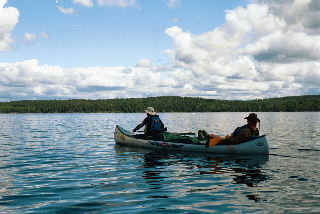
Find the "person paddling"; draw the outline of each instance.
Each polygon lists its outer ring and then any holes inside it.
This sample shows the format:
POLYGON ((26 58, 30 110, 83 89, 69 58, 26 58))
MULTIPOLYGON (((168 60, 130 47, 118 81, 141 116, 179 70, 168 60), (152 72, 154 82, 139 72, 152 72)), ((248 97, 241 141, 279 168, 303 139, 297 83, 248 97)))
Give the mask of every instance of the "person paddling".
POLYGON ((144 135, 142 136, 137 136, 140 137, 151 137, 154 139, 160 139, 160 141, 163 137, 163 132, 164 132, 168 129, 166 128, 165 128, 163 123, 160 118, 159 115, 157 115, 153 107, 148 107, 144 110, 147 114, 147 117, 142 121, 143 122, 139 124, 131 131, 135 132, 144 126, 145 126, 144 133, 144 135))

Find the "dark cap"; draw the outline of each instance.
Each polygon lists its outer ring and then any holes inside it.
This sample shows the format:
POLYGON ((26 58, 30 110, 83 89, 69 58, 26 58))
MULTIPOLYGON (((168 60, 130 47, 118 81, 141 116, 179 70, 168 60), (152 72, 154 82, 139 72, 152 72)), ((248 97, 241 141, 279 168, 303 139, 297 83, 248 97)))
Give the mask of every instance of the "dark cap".
POLYGON ((256 116, 258 115, 254 113, 250 113, 249 116, 248 116, 243 119, 247 119, 249 121, 256 122, 260 122, 260 119, 256 116))

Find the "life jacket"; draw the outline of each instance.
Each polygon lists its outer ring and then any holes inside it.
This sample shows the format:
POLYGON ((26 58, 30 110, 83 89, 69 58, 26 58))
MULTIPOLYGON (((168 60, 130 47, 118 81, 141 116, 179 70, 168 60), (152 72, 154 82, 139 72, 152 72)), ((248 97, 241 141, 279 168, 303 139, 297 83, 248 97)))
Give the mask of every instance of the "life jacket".
POLYGON ((241 130, 245 128, 249 128, 249 129, 251 132, 251 136, 254 137, 259 136, 259 131, 258 129, 254 130, 247 125, 243 125, 245 126, 237 127, 232 134, 232 136, 236 136, 239 135, 241 130))
POLYGON ((149 132, 152 133, 159 132, 163 131, 164 127, 164 126, 158 115, 154 115, 150 116, 150 127, 149 132))

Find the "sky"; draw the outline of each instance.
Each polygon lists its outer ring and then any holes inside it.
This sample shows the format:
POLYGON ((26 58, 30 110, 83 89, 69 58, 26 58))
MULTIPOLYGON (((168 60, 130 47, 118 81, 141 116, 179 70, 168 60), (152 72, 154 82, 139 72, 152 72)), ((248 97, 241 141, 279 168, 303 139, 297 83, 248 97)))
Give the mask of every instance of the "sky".
POLYGON ((182 96, 218 99, 239 99, 243 100, 276 97, 320 94, 320 0, 203 0, 199 1, 193 0, 0 0, 0 101, 54 99, 99 99, 162 96, 182 96))

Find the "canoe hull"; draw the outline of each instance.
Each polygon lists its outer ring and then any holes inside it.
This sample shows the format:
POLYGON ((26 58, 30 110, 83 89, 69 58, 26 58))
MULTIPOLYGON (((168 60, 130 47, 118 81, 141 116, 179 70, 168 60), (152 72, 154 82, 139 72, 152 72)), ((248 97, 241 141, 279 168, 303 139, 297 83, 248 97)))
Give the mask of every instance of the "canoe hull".
POLYGON ((169 142, 150 140, 142 139, 138 139, 134 137, 132 132, 126 130, 119 126, 116 126, 114 134, 114 137, 116 144, 126 146, 132 147, 136 147, 161 150, 176 151, 198 152, 202 152, 216 154, 231 154, 252 155, 269 154, 269 148, 266 136, 262 136, 258 138, 236 145, 217 145, 213 147, 207 147, 202 144, 189 144, 169 142))

